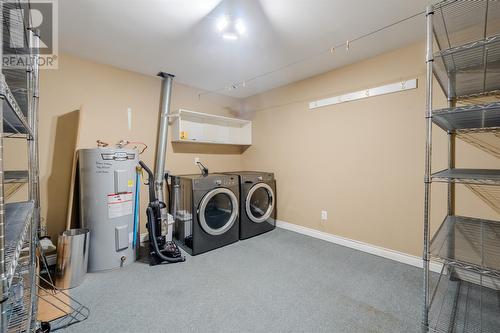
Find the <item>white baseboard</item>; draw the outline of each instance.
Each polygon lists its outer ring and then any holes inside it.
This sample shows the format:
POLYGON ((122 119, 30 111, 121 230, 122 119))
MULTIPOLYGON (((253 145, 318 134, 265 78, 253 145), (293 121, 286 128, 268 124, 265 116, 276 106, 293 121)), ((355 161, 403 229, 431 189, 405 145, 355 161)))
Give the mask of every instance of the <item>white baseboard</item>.
MULTIPOLYGON (((421 268, 423 267, 423 262, 421 258, 416 256, 392 250, 385 248, 362 242, 331 234, 321 231, 301 226, 280 220, 276 220, 276 226, 280 228, 288 230, 305 235, 343 246, 375 255, 410 265, 421 268)), ((442 269, 442 264, 435 262, 430 262, 430 269, 431 271, 440 273, 442 269)))
MULTIPOLYGON (((362 242, 331 234, 321 231, 301 226, 280 220, 276 220, 276 226, 280 228, 288 230, 315 238, 319 239, 350 248, 382 257, 406 264, 421 268, 423 266, 421 258, 416 256, 393 250, 362 242)), ((430 270, 434 272, 440 273, 442 269, 442 264, 435 262, 430 262, 430 270)), ((148 233, 146 232, 140 234, 140 242, 142 243, 148 240, 148 233)))

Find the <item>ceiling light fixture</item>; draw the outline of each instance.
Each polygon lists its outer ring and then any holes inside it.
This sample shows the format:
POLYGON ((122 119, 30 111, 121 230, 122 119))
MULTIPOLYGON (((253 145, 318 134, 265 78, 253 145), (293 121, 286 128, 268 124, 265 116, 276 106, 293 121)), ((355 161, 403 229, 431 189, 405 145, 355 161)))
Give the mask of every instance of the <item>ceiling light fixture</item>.
POLYGON ((240 19, 239 19, 235 21, 235 28, 237 32, 241 35, 245 33, 246 32, 246 28, 242 20, 240 19))
POLYGON ((227 17, 226 16, 222 16, 217 22, 217 29, 219 32, 223 32, 228 26, 229 25, 229 21, 227 17))
POLYGON ((222 35, 223 39, 230 40, 236 40, 238 39, 238 35, 234 33, 225 33, 222 35))
POLYGON ((225 15, 220 17, 217 21, 216 26, 219 33, 221 33, 223 39, 228 40, 238 40, 241 35, 245 34, 246 30, 246 26, 241 18, 235 19, 237 20, 231 19, 229 15, 225 15))

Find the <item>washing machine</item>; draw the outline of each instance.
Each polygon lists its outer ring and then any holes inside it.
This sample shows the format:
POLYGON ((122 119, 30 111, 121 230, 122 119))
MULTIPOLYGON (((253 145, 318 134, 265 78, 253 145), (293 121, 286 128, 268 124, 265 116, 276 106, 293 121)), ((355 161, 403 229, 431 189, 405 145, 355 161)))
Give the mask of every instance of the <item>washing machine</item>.
POLYGON ((239 180, 237 175, 210 174, 205 176, 201 175, 191 175, 171 176, 170 195, 170 209, 175 218, 173 236, 176 243, 191 255, 196 255, 239 241, 239 225, 238 221, 239 207, 239 180))
POLYGON ((239 213, 240 224, 239 235, 240 239, 246 239, 269 231, 274 229, 276 224, 276 183, 273 173, 252 171, 240 171, 238 172, 230 172, 225 174, 238 176, 240 184, 240 215, 239 213))

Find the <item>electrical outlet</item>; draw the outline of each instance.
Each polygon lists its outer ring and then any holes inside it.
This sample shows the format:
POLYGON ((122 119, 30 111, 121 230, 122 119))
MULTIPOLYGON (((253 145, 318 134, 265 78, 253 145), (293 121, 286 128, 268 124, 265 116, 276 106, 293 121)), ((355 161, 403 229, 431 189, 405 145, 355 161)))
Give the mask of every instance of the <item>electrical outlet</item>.
POLYGON ((200 163, 200 158, 199 157, 195 157, 194 160, 194 164, 197 165, 198 165, 199 161, 200 163))
POLYGON ((328 215, 327 211, 321 211, 321 219, 325 221, 327 220, 328 216, 328 215))

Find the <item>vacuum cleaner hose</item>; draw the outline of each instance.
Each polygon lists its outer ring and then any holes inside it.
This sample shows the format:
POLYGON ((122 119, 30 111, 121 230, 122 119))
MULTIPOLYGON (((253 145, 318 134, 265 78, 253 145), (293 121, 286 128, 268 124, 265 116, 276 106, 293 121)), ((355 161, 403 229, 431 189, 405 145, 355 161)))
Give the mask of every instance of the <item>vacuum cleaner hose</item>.
POLYGON ((149 198, 150 202, 154 202, 156 199, 156 195, 154 185, 154 177, 153 173, 149 167, 142 161, 139 161, 140 166, 148 173, 148 182, 149 194, 149 198))
POLYGON ((177 258, 171 258, 163 255, 160 250, 157 242, 156 235, 156 224, 154 220, 155 218, 154 213, 152 207, 148 207, 146 211, 147 216, 149 225, 150 227, 150 232, 152 233, 152 237, 150 237, 150 241, 151 241, 154 247, 155 253, 161 260, 166 261, 172 263, 182 262, 186 260, 184 256, 177 258))

